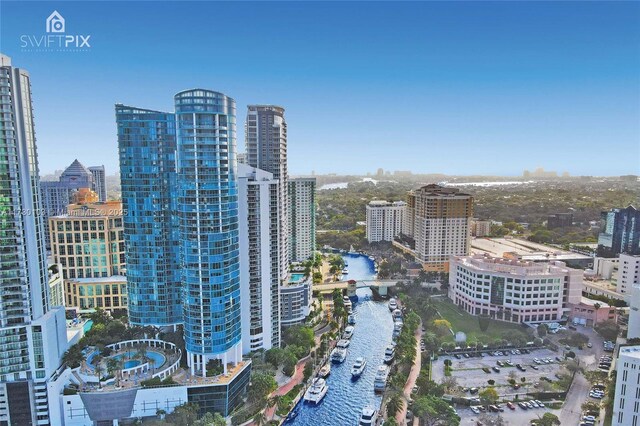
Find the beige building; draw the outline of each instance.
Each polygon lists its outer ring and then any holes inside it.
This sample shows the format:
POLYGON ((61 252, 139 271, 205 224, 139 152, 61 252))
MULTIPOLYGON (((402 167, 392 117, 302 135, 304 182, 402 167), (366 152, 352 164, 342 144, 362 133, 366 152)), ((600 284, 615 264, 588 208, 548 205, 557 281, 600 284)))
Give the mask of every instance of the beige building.
MULTIPOLYGON (((90 309, 89 302, 82 308, 80 304, 78 284, 71 285, 73 281, 89 287, 103 279, 115 276, 121 277, 126 273, 125 256, 124 231, 122 217, 122 204, 116 200, 108 202, 93 202, 68 205, 67 214, 49 218, 49 225, 52 257, 54 262, 59 265, 64 281, 66 307, 71 308, 90 309)), ((118 296, 117 308, 122 307, 123 300, 118 296)), ((94 301, 95 307, 109 308, 109 306, 100 306, 94 301)), ((124 302, 126 307, 126 298, 124 302)))
POLYGON ((127 305, 127 282, 125 276, 117 275, 105 278, 82 278, 65 280, 65 298, 66 306, 77 308, 80 313, 85 312, 90 312, 98 308, 100 308, 111 311, 116 311, 120 309, 126 309, 127 305))
POLYGON ((470 246, 471 220, 473 213, 473 197, 456 189, 432 184, 408 193, 403 233, 413 242, 412 250, 417 260, 422 263, 424 270, 448 272, 450 256, 463 256, 469 254, 470 246))
POLYGON ((471 219, 471 235, 475 237, 483 237, 491 235, 491 220, 487 220, 471 219))

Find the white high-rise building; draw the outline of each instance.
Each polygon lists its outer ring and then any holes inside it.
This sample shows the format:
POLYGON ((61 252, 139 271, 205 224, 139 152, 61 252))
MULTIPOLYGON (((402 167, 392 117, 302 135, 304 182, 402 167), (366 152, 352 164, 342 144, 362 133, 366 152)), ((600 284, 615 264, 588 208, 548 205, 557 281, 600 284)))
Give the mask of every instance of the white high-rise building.
POLYGON ((268 349, 280 346, 280 275, 278 259, 280 237, 279 232, 279 206, 278 201, 279 181, 270 173, 239 163, 238 168, 238 195, 241 303, 242 345, 244 354, 261 349, 268 349))
POLYGON ((640 346, 627 346, 620 348, 619 356, 616 363, 617 374, 614 403, 613 401, 613 408, 612 425, 619 426, 640 426, 640 346))
POLYGON ((289 180, 288 185, 290 205, 289 213, 290 217, 289 234, 290 250, 291 262, 301 262, 310 258, 314 254, 316 244, 315 235, 316 231, 315 224, 315 198, 316 178, 297 178, 289 180))
POLYGON ((366 207, 366 237, 369 243, 384 241, 391 241, 402 232, 405 219, 406 203, 402 201, 391 202, 380 200, 373 200, 366 207))
POLYGON ((2 295, 0 302, 0 424, 15 425, 40 425, 59 424, 59 418, 50 418, 47 387, 60 365, 62 356, 67 348, 65 316, 63 307, 50 308, 49 291, 49 280, 45 249, 45 239, 39 178, 29 74, 24 70, 12 67, 10 58, 0 54, 0 126, 3 130, 0 134, 0 186, 3 190, 0 199, 0 211, 16 213, 0 218, 0 291, 2 295))
POLYGON ((628 296, 631 291, 632 286, 640 284, 640 255, 632 255, 621 253, 618 260, 618 265, 616 289, 618 293, 628 296))
POLYGON ((284 116, 284 108, 272 105, 249 105, 245 127, 246 152, 244 161, 250 166, 272 173, 274 178, 279 181, 278 200, 280 207, 280 227, 279 258, 281 281, 286 281, 288 274, 288 268, 290 256, 289 235, 289 208, 288 183, 287 146, 287 126, 284 116))

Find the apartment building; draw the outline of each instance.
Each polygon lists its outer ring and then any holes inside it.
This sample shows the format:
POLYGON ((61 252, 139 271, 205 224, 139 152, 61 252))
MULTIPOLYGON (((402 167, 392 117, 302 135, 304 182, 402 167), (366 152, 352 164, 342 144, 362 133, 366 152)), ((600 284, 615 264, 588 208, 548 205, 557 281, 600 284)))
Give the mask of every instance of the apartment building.
POLYGON ((473 213, 473 198, 470 194, 462 193, 457 189, 431 184, 410 192, 407 197, 405 234, 412 240, 412 249, 417 261, 421 262, 424 270, 445 272, 449 270, 449 256, 464 256, 469 254, 471 229, 470 224, 473 213))
POLYGON ((366 207, 366 237, 369 243, 384 241, 393 241, 395 237, 402 233, 405 219, 406 203, 402 201, 389 202, 382 200, 372 200, 366 207))
POLYGON ((289 210, 289 216, 290 220, 289 229, 289 239, 291 262, 302 262, 312 257, 315 251, 316 241, 316 221, 315 217, 316 207, 315 196, 316 182, 316 178, 295 178, 289 180, 288 184, 290 205, 289 210))

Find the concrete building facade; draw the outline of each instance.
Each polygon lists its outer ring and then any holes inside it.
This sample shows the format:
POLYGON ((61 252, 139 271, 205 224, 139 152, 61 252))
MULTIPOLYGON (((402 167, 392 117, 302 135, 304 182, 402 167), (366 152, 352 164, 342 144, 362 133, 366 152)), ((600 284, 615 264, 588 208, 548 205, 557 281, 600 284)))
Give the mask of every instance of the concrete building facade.
POLYGON ((280 275, 278 259, 280 237, 278 192, 279 194, 279 181, 270 173, 239 163, 238 168, 238 184, 240 268, 240 281, 242 305, 242 340, 243 354, 262 349, 266 350, 280 346, 280 275))
POLYGON ((290 203, 289 214, 290 222, 289 226, 290 262, 302 262, 312 257, 315 251, 316 241, 316 228, 315 223, 316 201, 315 197, 316 183, 316 178, 298 178, 289 180, 288 185, 289 199, 290 203))
POLYGON ((289 227, 290 223, 290 208, 288 184, 287 125, 284 115, 284 108, 273 105, 248 105, 247 120, 245 126, 246 162, 249 166, 272 173, 274 178, 279 181, 279 187, 280 223, 281 235, 279 259, 281 277, 281 282, 286 282, 290 257, 289 227))
POLYGON ((416 259, 422 263, 424 270, 445 272, 449 270, 449 256, 464 256, 469 254, 471 239, 471 229, 470 224, 473 213, 473 197, 454 188, 449 188, 431 184, 410 192, 407 197, 407 219, 413 221, 405 227, 409 232, 408 236, 413 239, 416 259))
POLYGON ((569 316, 572 304, 579 304, 581 300, 582 282, 582 271, 569 268, 561 262, 538 263, 476 255, 477 256, 455 256, 451 258, 448 296, 456 304, 472 315, 486 315, 494 319, 517 323, 521 322, 534 323, 558 321, 569 316))
POLYGON ((51 416, 47 387, 55 375, 67 346, 64 307, 51 307, 49 287, 50 281, 45 249, 45 226, 43 217, 34 120, 29 72, 12 66, 10 57, 0 54, 0 126, 3 130, 0 134, 0 173, 0 211, 13 213, 0 219, 0 289, 2 296, 0 303, 0 424, 15 425, 42 425, 59 424, 59 419, 51 416))
POLYGON ((613 409, 612 424, 616 426, 638 426, 640 422, 640 346, 627 346, 620 348, 619 355, 616 364, 617 373, 615 393, 615 397, 613 401, 613 409))
POLYGON ((366 237, 369 243, 384 241, 393 241, 395 237, 402 233, 405 220, 406 203, 402 201, 389 202, 382 200, 375 200, 370 202, 366 207, 366 237))

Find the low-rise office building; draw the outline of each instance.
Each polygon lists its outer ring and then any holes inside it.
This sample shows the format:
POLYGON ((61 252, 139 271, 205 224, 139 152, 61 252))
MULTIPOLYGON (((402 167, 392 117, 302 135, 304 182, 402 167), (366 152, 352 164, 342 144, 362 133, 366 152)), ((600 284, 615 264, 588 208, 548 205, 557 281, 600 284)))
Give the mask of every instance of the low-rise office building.
POLYGON ((577 324, 584 325, 588 327, 592 327, 602 322, 610 320, 613 321, 617 321, 617 315, 616 308, 611 306, 604 302, 583 297, 578 304, 570 304, 571 312, 570 310, 569 319, 577 324))
POLYGON ((121 311, 127 308, 128 301, 127 288, 127 280, 125 276, 119 275, 102 278, 78 278, 65 280, 65 295, 66 301, 65 306, 68 308, 74 308, 80 313, 88 313, 93 312, 97 308, 109 311, 113 313, 121 311))
POLYGON ((480 255, 473 256, 452 256, 450 261, 449 298, 456 304, 472 315, 486 315, 494 319, 511 322, 527 322, 536 323, 560 320, 568 316, 571 304, 579 304, 581 299, 582 281, 582 271, 569 268, 562 262, 536 263, 522 260, 498 258, 480 255))
POLYGON ((482 220, 473 218, 470 223, 471 229, 471 235, 475 237, 485 237, 491 235, 491 229, 492 221, 488 220, 482 220))
POLYGON ((285 327, 304 323, 311 310, 311 298, 312 285, 308 280, 296 283, 290 283, 280 288, 280 305, 281 313, 280 322, 282 327, 285 327))

